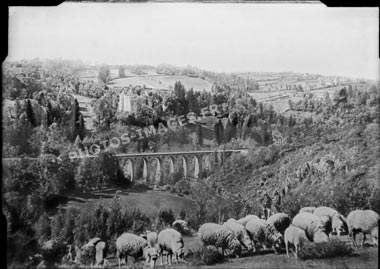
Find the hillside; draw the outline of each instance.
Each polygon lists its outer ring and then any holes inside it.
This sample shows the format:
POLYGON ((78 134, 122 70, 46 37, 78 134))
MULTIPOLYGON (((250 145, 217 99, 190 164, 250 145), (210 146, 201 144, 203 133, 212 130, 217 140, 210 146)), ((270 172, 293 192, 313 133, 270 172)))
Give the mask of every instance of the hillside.
POLYGON ((247 157, 239 155, 231 156, 225 165, 210 178, 210 182, 220 187, 234 197, 245 188, 249 200, 253 202, 255 210, 259 210, 260 199, 263 191, 267 191, 271 196, 276 189, 282 194, 282 210, 292 215, 296 213, 300 207, 321 205, 332 206, 344 214, 348 214, 350 210, 361 207, 374 208, 378 210, 379 170, 379 148, 374 146, 379 140, 379 123, 373 123, 366 126, 360 124, 339 129, 330 130, 323 133, 314 128, 310 128, 308 132, 293 134, 293 141, 289 144, 252 149, 247 157), (347 196, 353 198, 347 200, 347 196))

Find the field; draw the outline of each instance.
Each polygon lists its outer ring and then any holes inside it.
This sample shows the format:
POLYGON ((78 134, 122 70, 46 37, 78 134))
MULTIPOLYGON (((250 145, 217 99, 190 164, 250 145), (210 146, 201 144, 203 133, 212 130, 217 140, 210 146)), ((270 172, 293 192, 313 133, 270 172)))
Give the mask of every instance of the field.
MULTIPOLYGON (((303 93, 298 92, 298 93, 292 90, 288 91, 284 91, 256 92, 249 93, 256 101, 261 102, 265 104, 272 105, 275 111, 280 112, 286 112, 289 108, 288 101, 291 100, 294 102, 296 102, 301 99, 302 99, 303 93)), ((340 89, 345 86, 338 86, 334 87, 326 88, 315 90, 309 91, 317 98, 324 98, 325 94, 329 93, 331 98, 334 92, 340 89)))
POLYGON ((176 81, 180 81, 184 85, 187 90, 192 88, 196 91, 202 91, 204 88, 207 92, 211 90, 211 83, 203 79, 185 76, 156 75, 148 75, 144 76, 138 76, 128 77, 120 79, 113 79, 114 86, 121 86, 138 85, 142 86, 143 85, 150 88, 165 89, 173 89, 176 81))
MULTIPOLYGON (((180 211, 183 209, 190 213, 196 209, 196 203, 193 201, 185 197, 180 197, 167 192, 158 192, 150 191, 144 192, 132 191, 129 189, 130 192, 123 191, 120 195, 121 203, 123 205, 129 210, 136 208, 140 209, 143 212, 150 218, 156 218, 159 210, 165 208, 172 209, 176 216, 179 215, 180 211)), ((94 207, 101 197, 105 204, 111 202, 116 191, 115 189, 108 189, 110 190, 97 191, 87 195, 73 197, 69 197, 69 201, 65 207, 78 207, 84 210, 88 210, 94 207)))

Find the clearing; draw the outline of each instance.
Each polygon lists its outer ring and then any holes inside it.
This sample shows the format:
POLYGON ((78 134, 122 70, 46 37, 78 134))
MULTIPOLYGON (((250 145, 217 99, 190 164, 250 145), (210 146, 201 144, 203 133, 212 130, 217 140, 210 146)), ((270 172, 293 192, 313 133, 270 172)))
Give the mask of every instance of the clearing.
MULTIPOLYGON (((128 189, 122 191, 119 195, 121 203, 126 209, 131 210, 135 208, 139 209, 150 218, 156 218, 159 210, 164 208, 171 209, 177 217, 182 209, 186 210, 188 215, 195 211, 197 207, 196 203, 192 200, 186 197, 181 197, 168 192, 148 191, 144 192, 128 189)), ((108 190, 96 191, 89 194, 78 195, 75 197, 69 197, 69 201, 65 207, 77 207, 84 210, 88 210, 94 207, 101 197, 105 204, 107 204, 111 202, 117 189, 106 189, 108 190)))

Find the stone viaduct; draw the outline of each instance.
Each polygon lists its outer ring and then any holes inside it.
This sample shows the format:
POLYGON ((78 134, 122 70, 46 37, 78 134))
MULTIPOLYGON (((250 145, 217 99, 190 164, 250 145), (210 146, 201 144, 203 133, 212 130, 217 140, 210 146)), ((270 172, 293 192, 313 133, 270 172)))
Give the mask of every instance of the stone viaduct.
POLYGON ((234 152, 246 152, 247 149, 232 149, 227 150, 209 150, 195 151, 173 152, 142 153, 120 154, 116 154, 117 157, 125 175, 129 177, 131 181, 142 180, 145 182, 149 181, 152 183, 156 183, 165 177, 169 177, 176 172, 181 172, 184 177, 201 178, 204 171, 212 171, 216 167, 222 165, 225 159, 234 152))

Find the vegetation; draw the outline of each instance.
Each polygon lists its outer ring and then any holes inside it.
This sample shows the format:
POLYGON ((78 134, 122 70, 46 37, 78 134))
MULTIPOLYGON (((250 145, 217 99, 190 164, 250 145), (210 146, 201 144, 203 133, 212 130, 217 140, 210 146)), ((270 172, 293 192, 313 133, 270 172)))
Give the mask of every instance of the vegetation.
MULTIPOLYGON (((258 88, 256 81, 248 76, 236 74, 218 74, 191 67, 179 68, 162 64, 156 68, 157 73, 196 76, 213 82, 212 93, 187 90, 179 80, 175 83, 171 94, 148 93, 146 87, 133 87, 127 88, 141 100, 133 112, 124 114, 116 110, 121 89, 109 89, 110 67, 104 66, 99 69, 99 82, 87 81, 79 78, 78 74, 84 67, 83 63, 70 61, 34 61, 7 62, 3 63, 3 157, 16 158, 20 160, 7 162, 3 170, 3 211, 7 218, 8 260, 25 264, 29 256, 43 252, 46 260, 52 262, 49 257, 59 257, 64 244, 80 246, 97 235, 109 243, 125 230, 139 233, 157 226, 169 226, 176 217, 174 208, 161 209, 158 216, 153 217, 130 206, 125 212, 116 197, 111 205, 105 205, 101 200, 94 209, 81 211, 73 208, 65 210, 58 207, 70 196, 107 188, 128 188, 131 184, 115 156, 119 153, 220 149, 249 147, 248 154, 223 155, 223 165, 212 170, 204 171, 202 180, 186 179, 181 169, 169 177, 163 177, 159 185, 169 185, 171 192, 193 200, 197 208, 188 212, 182 212, 180 218, 186 220, 191 228, 196 230, 205 222, 221 223, 229 218, 239 218, 247 214, 261 215, 264 190, 271 196, 277 190, 281 197, 272 205, 275 209, 294 216, 302 206, 331 206, 344 215, 357 208, 379 210, 378 158, 379 124, 380 85, 366 84, 358 89, 355 84, 342 86, 333 94, 320 98, 312 93, 303 92, 302 99, 289 103, 291 110, 284 113, 277 112, 270 106, 256 101, 248 94, 258 88), (94 130, 85 130, 84 110, 78 95, 93 98, 94 130), (69 152, 74 151, 84 154, 94 144, 99 145, 99 158, 70 159, 69 152), (124 133, 142 135, 116 148, 110 145, 110 138, 121 137, 124 133), (168 129, 163 133, 147 129, 151 125, 168 129), (177 120, 176 128, 169 128, 171 117, 177 120), (178 119, 182 115, 186 116, 182 127, 178 119), (210 111, 204 117, 205 107, 210 111)), ((314 248, 317 253, 305 252, 305 257, 316 257, 326 255, 338 255, 337 249, 348 252, 335 241, 328 246, 320 245, 314 248)), ((192 255, 204 264, 212 264, 219 258, 217 250, 199 248, 193 250, 192 255)), ((155 69, 149 66, 126 66, 119 69, 119 76, 125 75, 125 71, 139 75, 155 69)), ((150 188, 154 180, 148 179, 147 185, 140 185, 146 189, 150 188)), ((136 165, 138 178, 142 166, 142 162, 136 165)))
POLYGON ((349 245, 345 242, 341 241, 338 239, 332 239, 327 242, 306 244, 306 245, 302 247, 299 253, 299 257, 304 260, 309 259, 315 259, 335 257, 344 256, 352 254, 354 250, 351 245, 349 245))

